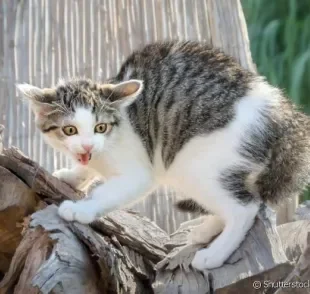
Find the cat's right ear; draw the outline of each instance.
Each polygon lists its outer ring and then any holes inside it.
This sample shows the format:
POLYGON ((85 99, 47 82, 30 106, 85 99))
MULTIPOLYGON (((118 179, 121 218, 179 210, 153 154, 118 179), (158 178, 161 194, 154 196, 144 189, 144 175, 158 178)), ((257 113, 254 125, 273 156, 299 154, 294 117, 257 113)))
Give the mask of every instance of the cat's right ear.
POLYGON ((32 110, 36 117, 44 116, 45 115, 53 111, 55 107, 56 106, 52 103, 56 100, 57 97, 55 89, 46 88, 42 89, 28 84, 17 84, 16 86, 23 96, 29 103, 32 110))
POLYGON ((108 96, 108 100, 114 105, 118 107, 122 106, 125 107, 132 103, 137 97, 141 92, 143 89, 143 81, 139 80, 135 80, 133 79, 131 80, 126 81, 116 84, 106 84, 102 85, 102 89, 104 90, 106 95, 108 96))

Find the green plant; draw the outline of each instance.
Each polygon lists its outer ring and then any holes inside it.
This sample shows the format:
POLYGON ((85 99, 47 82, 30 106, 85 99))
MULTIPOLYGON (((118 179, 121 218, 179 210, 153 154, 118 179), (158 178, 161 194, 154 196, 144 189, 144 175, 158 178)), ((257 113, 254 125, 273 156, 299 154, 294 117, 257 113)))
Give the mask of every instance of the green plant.
MULTIPOLYGON (((310 114, 310 0, 242 0, 243 7, 248 27, 252 56, 257 66, 258 72, 266 77, 270 83, 279 87, 286 93, 288 97, 303 108, 306 113, 310 114)), ((310 193, 308 190, 302 199, 310 199, 310 193)))

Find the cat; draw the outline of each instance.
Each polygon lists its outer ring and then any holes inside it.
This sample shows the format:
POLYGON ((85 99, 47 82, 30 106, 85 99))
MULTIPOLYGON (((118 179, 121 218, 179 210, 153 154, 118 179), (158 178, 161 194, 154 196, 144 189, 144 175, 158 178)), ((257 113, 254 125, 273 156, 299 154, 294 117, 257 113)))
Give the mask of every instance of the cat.
POLYGON ((42 89, 28 84, 17 85, 19 89, 28 100, 35 115, 36 123, 47 143, 71 157, 77 164, 72 170, 65 169, 55 172, 56 176, 74 186, 78 185, 93 174, 105 176, 106 182, 94 188, 87 199, 75 202, 65 200, 59 207, 59 215, 66 220, 87 224, 115 209, 128 205, 148 194, 160 185, 167 185, 180 192, 200 206, 203 212, 210 212, 195 232, 197 241, 200 235, 206 241, 216 234, 218 236, 205 248, 197 251, 192 262, 194 268, 200 270, 220 267, 240 245, 253 224, 262 202, 275 202, 301 192, 309 182, 310 156, 309 119, 286 98, 280 90, 268 84, 264 78, 241 67, 233 58, 206 44, 193 41, 172 41, 153 43, 133 52, 125 61, 116 75, 105 82, 97 82, 80 78, 61 80, 55 87, 42 89))

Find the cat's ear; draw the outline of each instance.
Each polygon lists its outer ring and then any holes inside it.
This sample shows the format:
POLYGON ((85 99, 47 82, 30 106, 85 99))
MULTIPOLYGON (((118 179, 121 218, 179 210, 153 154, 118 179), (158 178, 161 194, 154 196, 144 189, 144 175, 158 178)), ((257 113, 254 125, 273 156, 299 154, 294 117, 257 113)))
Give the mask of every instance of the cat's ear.
POLYGON ((122 82, 118 84, 108 84, 102 85, 103 88, 105 92, 105 95, 107 95, 109 101, 111 101, 114 105, 123 106, 127 106, 133 102, 141 92, 143 89, 143 82, 140 80, 130 80, 128 81, 122 82))
POLYGON ((55 105, 53 103, 56 99, 57 98, 56 91, 55 89, 47 88, 42 89, 28 84, 17 84, 16 86, 23 96, 24 99, 25 97, 28 101, 32 110, 36 116, 44 116, 51 112, 55 109, 55 105))

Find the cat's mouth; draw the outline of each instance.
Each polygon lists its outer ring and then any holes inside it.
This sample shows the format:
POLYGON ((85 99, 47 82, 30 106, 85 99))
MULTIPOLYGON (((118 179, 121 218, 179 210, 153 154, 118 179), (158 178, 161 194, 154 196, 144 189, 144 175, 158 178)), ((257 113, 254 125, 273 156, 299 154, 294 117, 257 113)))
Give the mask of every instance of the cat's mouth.
POLYGON ((77 154, 77 158, 79 162, 83 165, 87 165, 91 159, 92 155, 91 153, 85 153, 83 154, 77 154))

